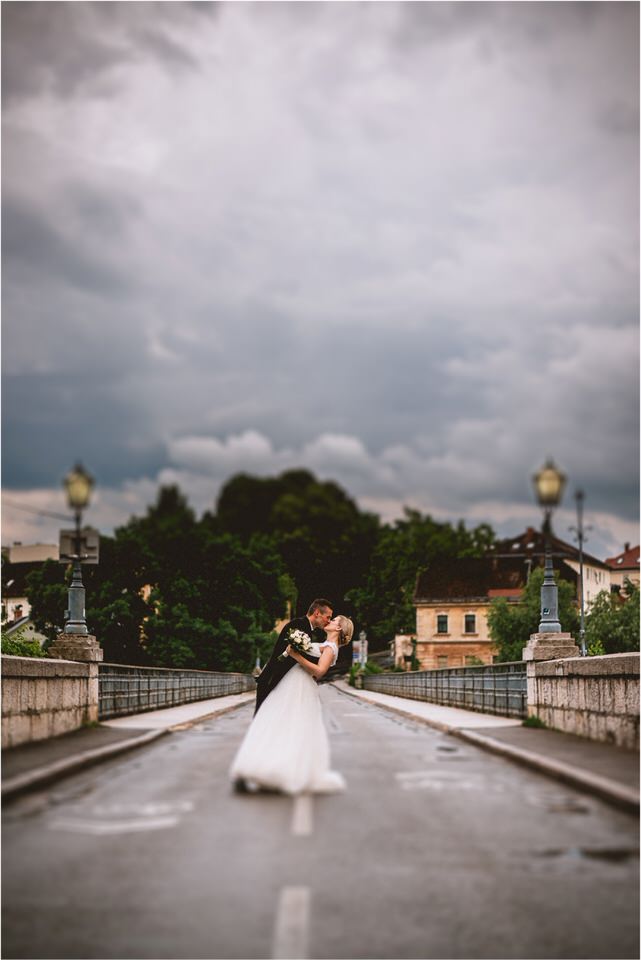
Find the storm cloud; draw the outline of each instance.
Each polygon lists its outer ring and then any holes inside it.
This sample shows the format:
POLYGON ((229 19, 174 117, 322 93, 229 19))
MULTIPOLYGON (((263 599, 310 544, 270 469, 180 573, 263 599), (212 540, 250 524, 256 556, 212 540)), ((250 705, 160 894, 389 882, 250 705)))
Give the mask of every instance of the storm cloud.
MULTIPOLYGON (((180 482, 197 510, 211 508, 222 483, 239 470, 265 475, 298 465, 342 483, 361 505, 392 519, 406 503, 444 518, 488 521, 507 534, 538 520, 529 476, 551 454, 571 481, 559 530, 571 523, 571 489, 585 488, 595 551, 613 553, 638 536, 638 6, 627 3, 13 3, 3 5, 3 343, 4 485, 8 500, 60 510, 59 478, 80 457, 99 480, 93 519, 106 530, 146 507, 159 482, 180 482)), ((55 525, 6 507, 4 539, 56 538, 55 525)))

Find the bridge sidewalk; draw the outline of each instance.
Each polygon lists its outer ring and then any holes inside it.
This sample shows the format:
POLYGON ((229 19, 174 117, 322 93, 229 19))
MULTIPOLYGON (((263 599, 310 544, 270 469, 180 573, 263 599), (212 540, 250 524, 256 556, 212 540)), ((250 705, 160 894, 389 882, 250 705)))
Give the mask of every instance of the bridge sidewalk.
POLYGON ((63 735, 2 750, 2 779, 1 792, 3 800, 30 789, 42 786, 59 778, 126 751, 142 746, 171 731, 178 730, 204 719, 214 717, 252 701, 255 696, 254 691, 184 704, 179 706, 113 719, 63 735))
POLYGON ((340 679, 333 684, 341 692, 442 730, 448 733, 598 796, 635 814, 639 812, 639 752, 546 728, 524 727, 521 720, 459 709, 367 690, 357 690, 340 679))
MULTIPOLYGON (((356 690, 341 679, 333 684, 341 692, 427 724, 596 795, 634 813, 639 811, 639 753, 553 730, 523 727, 520 720, 458 709, 374 692, 356 690)), ((234 709, 253 700, 256 694, 248 692, 115 719, 48 740, 22 745, 2 752, 2 798, 7 799, 26 790, 38 787, 90 765, 143 745, 167 733, 234 709)))

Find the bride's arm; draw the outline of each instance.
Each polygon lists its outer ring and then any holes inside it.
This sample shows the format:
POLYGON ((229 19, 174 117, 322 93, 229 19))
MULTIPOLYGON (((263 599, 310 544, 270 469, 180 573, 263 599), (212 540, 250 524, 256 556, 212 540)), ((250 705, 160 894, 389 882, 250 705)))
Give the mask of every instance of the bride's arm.
POLYGON ((308 672, 316 679, 320 679, 325 675, 332 663, 333 659, 333 652, 330 646, 323 649, 318 663, 313 663, 307 660, 295 649, 290 646, 287 649, 287 653, 293 658, 308 672))

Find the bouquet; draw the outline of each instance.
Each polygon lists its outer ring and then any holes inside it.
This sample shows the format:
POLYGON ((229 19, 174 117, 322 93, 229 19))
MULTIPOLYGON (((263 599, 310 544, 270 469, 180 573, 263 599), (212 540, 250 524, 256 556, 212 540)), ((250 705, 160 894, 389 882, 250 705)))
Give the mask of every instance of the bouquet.
MULTIPOLYGON (((291 630, 287 639, 290 645, 299 652, 304 654, 310 652, 312 648, 312 642, 307 634, 300 630, 291 630)), ((283 661, 289 656, 287 652, 284 652, 276 658, 279 661, 283 661)))

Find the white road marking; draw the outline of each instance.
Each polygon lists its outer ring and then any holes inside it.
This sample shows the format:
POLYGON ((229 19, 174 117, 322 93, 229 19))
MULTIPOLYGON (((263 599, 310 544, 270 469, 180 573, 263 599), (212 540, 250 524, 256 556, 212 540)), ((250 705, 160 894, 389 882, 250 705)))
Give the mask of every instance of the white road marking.
POLYGON ((496 779, 490 780, 484 775, 475 775, 466 770, 464 774, 458 770, 443 770, 442 768, 437 771, 423 771, 397 772, 394 776, 402 790, 415 790, 424 789, 440 792, 448 789, 465 790, 480 790, 498 793, 504 793, 504 785, 496 779))
POLYGON ((146 831, 170 828, 178 824, 180 818, 173 816, 161 817, 132 820, 109 821, 62 819, 53 820, 48 825, 49 829, 96 835, 111 835, 125 833, 146 831))
POLYGON ((116 816, 129 815, 129 817, 149 817, 168 816, 179 813, 190 812, 194 807, 193 802, 185 800, 174 803, 157 803, 153 802, 141 803, 120 803, 95 805, 91 809, 92 814, 99 816, 116 816))
POLYGON ((295 836, 311 836, 313 828, 313 817, 312 794, 303 793, 295 796, 294 801, 291 832, 295 836))
POLYGON ((285 887, 281 892, 278 905, 272 952, 272 960, 305 960, 308 956, 308 945, 310 910, 310 890, 306 887, 285 887))

